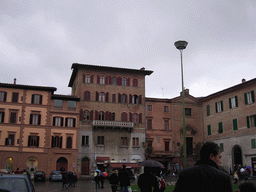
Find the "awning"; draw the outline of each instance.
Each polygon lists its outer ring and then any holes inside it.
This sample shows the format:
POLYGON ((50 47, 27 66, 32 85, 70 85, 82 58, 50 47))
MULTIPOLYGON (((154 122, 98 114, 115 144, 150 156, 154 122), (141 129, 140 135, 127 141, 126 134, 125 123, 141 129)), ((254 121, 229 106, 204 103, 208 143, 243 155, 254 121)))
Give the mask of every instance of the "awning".
POLYGON ((107 161, 111 159, 108 157, 96 157, 96 160, 97 164, 104 164, 104 161, 107 161))
POLYGON ((136 163, 109 163, 109 164, 112 168, 113 169, 121 169, 124 164, 125 164, 127 169, 132 168, 141 168, 141 166, 136 163))

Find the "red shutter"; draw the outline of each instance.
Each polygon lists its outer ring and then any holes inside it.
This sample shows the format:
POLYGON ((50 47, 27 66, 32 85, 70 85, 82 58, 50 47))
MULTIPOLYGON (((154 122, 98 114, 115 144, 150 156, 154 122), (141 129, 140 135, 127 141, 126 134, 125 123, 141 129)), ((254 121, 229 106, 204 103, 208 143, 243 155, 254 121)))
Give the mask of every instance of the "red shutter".
POLYGON ((96 101, 99 101, 99 94, 100 93, 96 92, 96 101))
POLYGON ((85 74, 83 74, 83 83, 85 83, 85 74))
POLYGON ((109 102, 109 93, 107 91, 106 96, 106 102, 109 102))
POLYGON ((142 113, 140 113, 139 116, 139 123, 142 123, 142 113))
POLYGON ((117 79, 117 85, 121 86, 122 84, 122 79, 123 78, 119 77, 117 79))
POLYGON ((111 86, 111 76, 109 76, 109 83, 111 86))
POLYGON ((93 120, 93 111, 94 110, 90 111, 90 120, 93 120))
POLYGON ((130 78, 128 78, 127 81, 127 86, 130 86, 130 78))
POLYGON ((118 93, 118 103, 121 103, 121 95, 122 94, 118 93))
POLYGON ((80 121, 83 120, 83 115, 84 117, 83 111, 84 110, 80 109, 80 121))
POLYGON ((93 83, 93 75, 91 75, 90 82, 93 83))
POLYGON ((106 76, 105 79, 105 84, 108 85, 109 83, 109 76, 106 76))
POLYGON ((95 109, 95 120, 99 120, 98 110, 97 112, 95 109))
POLYGON ((129 116, 129 121, 132 122, 132 113, 130 111, 129 116))
POLYGON ((129 103, 132 103, 132 96, 133 95, 129 94, 129 103))
POLYGON ((111 112, 106 111, 105 114, 105 120, 108 121, 109 119, 109 113, 111 112))
POLYGON ((97 84, 100 84, 100 77, 101 76, 97 75, 97 84))
POLYGON ((125 93, 125 103, 127 103, 127 95, 125 93))
POLYGON ((143 96, 139 95, 139 102, 138 100, 139 104, 142 104, 142 97, 143 96))

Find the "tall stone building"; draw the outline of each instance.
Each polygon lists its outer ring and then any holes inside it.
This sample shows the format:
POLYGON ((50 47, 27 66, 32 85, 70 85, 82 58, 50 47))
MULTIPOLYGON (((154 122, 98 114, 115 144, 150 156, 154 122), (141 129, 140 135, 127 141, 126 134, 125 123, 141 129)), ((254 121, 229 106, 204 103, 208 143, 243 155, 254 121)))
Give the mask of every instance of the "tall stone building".
POLYGON ((74 63, 72 67, 73 70, 68 87, 72 87, 72 95, 80 98, 80 117, 78 149, 78 174, 86 176, 92 175, 96 168, 103 169, 121 168, 122 163, 126 163, 129 168, 139 168, 136 162, 144 160, 145 149, 143 143, 145 143, 145 76, 150 75, 153 71, 148 71, 143 68, 139 70, 131 69, 108 67, 74 63))
POLYGON ((47 87, 24 85, 16 84, 16 78, 13 84, 0 83, 0 164, 0 168, 4 168, 10 171, 15 171, 18 167, 22 172, 24 169, 33 174, 37 170, 45 171, 48 176, 52 170, 58 170, 62 167, 69 171, 76 171, 77 155, 77 138, 78 130, 77 123, 79 119, 79 111, 76 104, 79 98, 71 96, 54 95, 55 87, 47 87))

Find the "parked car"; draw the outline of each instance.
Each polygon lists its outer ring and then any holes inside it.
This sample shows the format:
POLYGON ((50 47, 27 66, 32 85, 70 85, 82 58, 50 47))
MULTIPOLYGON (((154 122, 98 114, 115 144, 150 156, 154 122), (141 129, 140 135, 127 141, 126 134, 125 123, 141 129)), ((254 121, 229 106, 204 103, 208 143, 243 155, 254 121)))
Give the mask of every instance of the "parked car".
POLYGON ((18 174, 4 174, 0 175, 0 191, 4 191, 19 192, 35 192, 34 186, 33 185, 31 181, 27 176, 28 175, 18 174))
POLYGON ((34 175, 34 181, 45 181, 45 172, 41 171, 36 171, 34 175))
POLYGON ((52 171, 50 175, 49 176, 49 181, 61 181, 62 179, 62 172, 60 171, 52 171))

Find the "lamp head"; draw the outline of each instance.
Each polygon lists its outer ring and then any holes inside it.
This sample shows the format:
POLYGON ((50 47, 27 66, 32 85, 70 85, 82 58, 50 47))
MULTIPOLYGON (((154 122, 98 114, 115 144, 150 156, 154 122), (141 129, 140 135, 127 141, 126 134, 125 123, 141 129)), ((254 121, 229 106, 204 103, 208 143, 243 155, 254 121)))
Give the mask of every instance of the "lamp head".
POLYGON ((185 49, 188 43, 189 42, 183 41, 178 41, 173 44, 175 45, 177 49, 181 50, 185 49))

